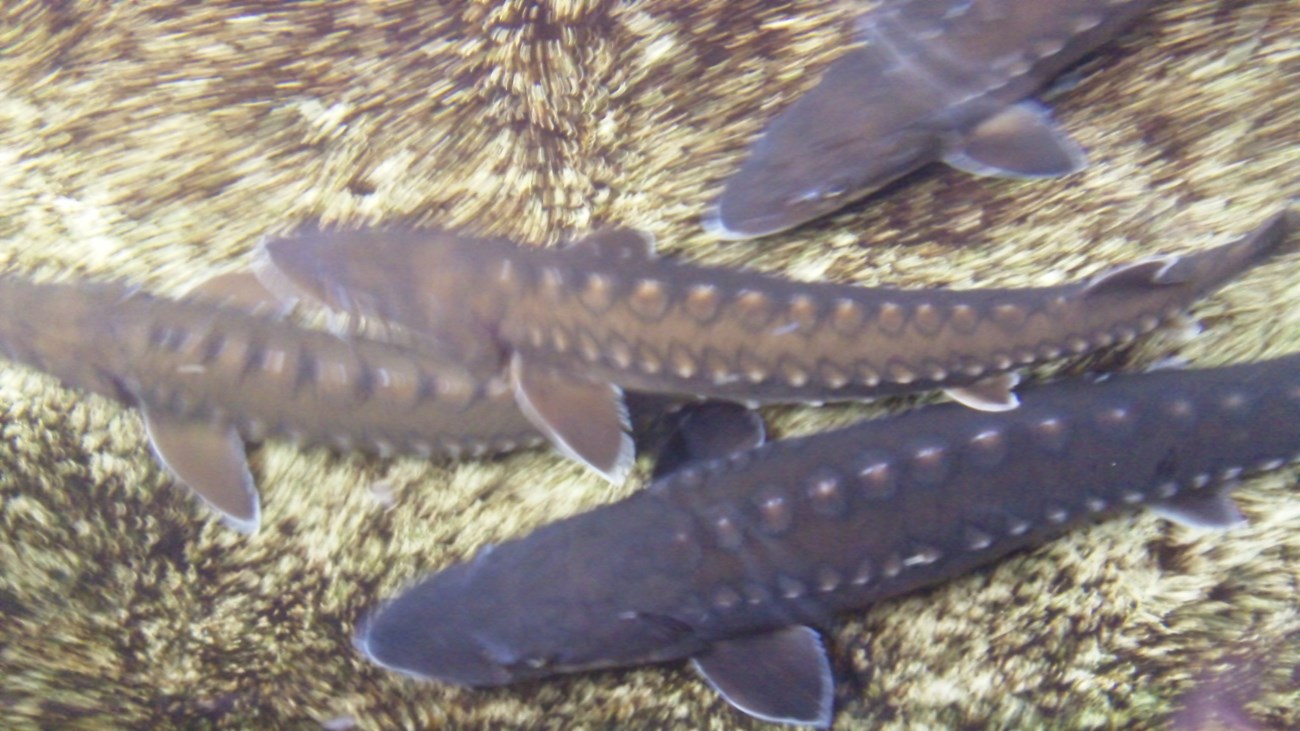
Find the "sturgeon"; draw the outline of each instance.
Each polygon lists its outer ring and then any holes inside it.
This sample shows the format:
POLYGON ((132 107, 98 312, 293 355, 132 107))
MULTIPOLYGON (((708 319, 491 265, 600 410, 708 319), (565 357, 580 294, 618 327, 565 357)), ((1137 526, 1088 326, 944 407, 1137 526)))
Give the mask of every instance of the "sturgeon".
POLYGON ((276 437, 345 450, 360 449, 383 455, 406 453, 428 456, 494 453, 545 442, 517 408, 507 383, 490 375, 482 377, 439 355, 366 338, 344 338, 289 322, 269 292, 260 291, 252 274, 231 274, 212 279, 182 299, 159 298, 113 283, 35 283, 11 276, 0 277, 0 350, 10 359, 54 375, 66 385, 103 395, 139 408, 153 450, 175 479, 191 488, 239 531, 254 532, 260 523, 260 502, 246 458, 245 441, 276 437))
POLYGON ((935 160, 973 174, 1023 178, 1060 176, 1077 171, 1087 163, 1083 152, 1052 120, 1045 106, 1025 99, 1091 51, 1121 33, 1152 4, 1147 0, 1050 0, 1030 3, 1007 0, 888 0, 855 23, 862 45, 830 64, 819 84, 778 115, 756 141, 743 164, 727 181, 715 207, 705 219, 706 227, 727 239, 749 238, 779 232, 832 212, 935 160))
POLYGON ((1114 511, 1145 505, 1178 522, 1206 528, 1229 527, 1243 518, 1225 495, 1245 474, 1276 469, 1300 457, 1300 353, 1255 364, 1189 371, 1164 370, 1092 383, 1076 380, 1026 390, 1015 411, 991 413, 942 404, 805 438, 781 441, 680 467, 630 498, 538 529, 527 537, 489 548, 408 588, 364 621, 356 643, 370 659, 390 669, 461 686, 499 686, 568 672, 687 659, 734 706, 762 719, 827 727, 832 719, 833 678, 819 632, 836 612, 855 609, 949 579, 1114 511))
POLYGON ((1083 281, 1052 287, 968 290, 905 290, 793 281, 750 271, 704 267, 655 257, 648 236, 625 229, 601 231, 564 248, 521 247, 501 239, 479 240, 445 232, 408 230, 312 231, 264 242, 260 273, 273 291, 318 300, 327 307, 402 327, 477 374, 507 373, 521 409, 554 444, 618 482, 633 458, 622 390, 757 402, 854 400, 938 388, 970 406, 983 409, 1014 409, 1015 368, 1126 342, 1180 314, 1191 301, 1283 249, 1294 221, 1279 213, 1239 242, 1184 255, 1166 255, 1122 265, 1083 281))

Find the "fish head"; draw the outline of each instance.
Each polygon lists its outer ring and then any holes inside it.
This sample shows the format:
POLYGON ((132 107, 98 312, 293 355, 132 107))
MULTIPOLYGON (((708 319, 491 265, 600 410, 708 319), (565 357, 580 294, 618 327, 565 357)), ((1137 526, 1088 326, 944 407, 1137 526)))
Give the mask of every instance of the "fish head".
POLYGON ((345 231, 308 228, 286 237, 263 241, 257 274, 269 290, 282 297, 307 299, 334 311, 399 326, 419 339, 431 340, 443 353, 470 365, 496 366, 500 356, 484 322, 496 317, 501 304, 490 289, 483 287, 479 275, 485 261, 502 248, 500 242, 476 240, 441 231, 398 228, 345 231))
POLYGON ((276 294, 310 300, 335 311, 368 316, 383 316, 392 308, 392 290, 407 273, 418 254, 416 240, 410 231, 341 231, 307 228, 285 237, 264 240, 257 275, 276 294))
POLYGON ((526 539, 489 549, 467 563, 456 565, 423 580, 377 610, 364 622, 355 644, 369 659, 389 669, 454 685, 498 686, 564 673, 687 657, 705 647, 686 623, 661 614, 632 610, 636 591, 603 570, 616 563, 603 554, 567 550, 570 523, 564 522, 543 528, 526 539))
POLYGON ((812 141, 801 141, 799 151, 774 141, 756 146, 751 155, 726 185, 715 207, 705 219, 705 227, 722 238, 733 240, 766 236, 784 231, 829 214, 856 200, 866 196, 918 166, 918 159, 912 152, 920 146, 895 136, 872 141, 856 140, 851 144, 841 144, 833 139, 826 139, 819 145, 812 141))
POLYGON ((818 85, 779 114, 756 141, 739 169, 728 179, 714 209, 706 217, 705 226, 724 239, 743 239, 781 232, 830 213, 877 190, 931 160, 940 140, 934 126, 916 123, 930 101, 911 88, 895 88, 900 80, 882 75, 877 58, 852 52, 830 67, 818 85))

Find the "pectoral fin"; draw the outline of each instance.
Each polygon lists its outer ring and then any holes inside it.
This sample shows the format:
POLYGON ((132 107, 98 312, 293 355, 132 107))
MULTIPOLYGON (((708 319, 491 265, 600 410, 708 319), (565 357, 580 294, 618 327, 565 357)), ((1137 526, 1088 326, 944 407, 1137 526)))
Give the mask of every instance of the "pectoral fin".
POLYGON ((833 707, 833 679, 828 658, 818 634, 809 627, 795 626, 773 632, 714 643, 708 653, 693 659, 693 664, 709 684, 738 709, 766 721, 801 724, 824 728, 830 727, 833 707))
POLYGON ((206 422, 182 420, 144 408, 144 422, 151 444, 159 459, 178 481, 188 486, 212 507, 221 513, 232 527, 244 533, 256 533, 260 522, 259 497, 247 463, 244 444, 234 427, 220 428, 206 422))
POLYGON ((676 427, 661 450, 654 468, 654 478, 665 476, 695 462, 721 458, 760 446, 765 440, 765 422, 757 412, 735 403, 716 401, 686 405, 678 415, 676 427))
POLYGON ((1046 108, 1034 102, 1024 102, 1008 108, 986 119, 964 136, 950 143, 942 159, 951 166, 976 175, 1025 178, 1054 177, 1076 172, 1086 166, 1086 156, 1080 147, 1057 127, 1046 108))
POLYGON ((621 483, 630 471, 635 454, 627 412, 621 389, 612 384, 586 380, 549 367, 528 364, 520 353, 515 353, 511 361, 511 380, 517 402, 524 414, 563 453, 587 464, 612 482, 621 483))
POLYGON ((1203 530, 1220 530, 1229 528, 1245 523, 1245 518, 1227 494, 1236 485, 1230 484, 1216 489, 1204 489, 1194 492, 1187 492, 1167 500, 1152 504, 1151 509, 1162 518, 1186 527, 1203 530))
POLYGON ((968 407, 978 410, 992 412, 1008 411, 1017 408, 1020 402, 1014 391, 1021 378, 1015 373, 1003 373, 982 379, 969 385, 948 388, 944 391, 954 400, 968 407))

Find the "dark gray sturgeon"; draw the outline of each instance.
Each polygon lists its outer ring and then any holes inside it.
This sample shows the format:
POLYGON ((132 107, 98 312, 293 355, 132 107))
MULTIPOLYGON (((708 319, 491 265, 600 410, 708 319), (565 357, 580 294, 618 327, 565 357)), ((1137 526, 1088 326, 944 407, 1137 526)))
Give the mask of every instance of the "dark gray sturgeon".
POLYGON ((829 664, 816 630, 833 615, 960 575, 1013 551, 1045 541, 1072 526, 1121 509, 1148 504, 1173 520, 1205 527, 1228 527, 1243 519, 1224 495, 1244 473, 1276 469, 1300 455, 1300 354, 1249 365, 1121 376, 1097 383, 1070 381, 1026 390, 1017 410, 987 414, 948 403, 815 436, 782 441, 681 468, 628 499, 542 528, 527 537, 493 547, 414 586, 372 616, 358 644, 376 663, 457 685, 496 686, 571 671, 691 658, 707 680, 738 708, 765 719, 825 726, 830 722, 833 692, 829 664))
POLYGON ((830 66, 817 86, 776 117, 753 146, 746 161, 729 180, 706 224, 726 238, 746 238, 779 232, 831 212, 936 159, 971 173, 1015 177, 1051 177, 1076 171, 1085 164, 1084 154, 1054 123, 1042 105, 1023 100, 1088 53, 1122 32, 1152 3, 1148 0, 887 0, 857 21, 863 47, 850 51, 830 66))

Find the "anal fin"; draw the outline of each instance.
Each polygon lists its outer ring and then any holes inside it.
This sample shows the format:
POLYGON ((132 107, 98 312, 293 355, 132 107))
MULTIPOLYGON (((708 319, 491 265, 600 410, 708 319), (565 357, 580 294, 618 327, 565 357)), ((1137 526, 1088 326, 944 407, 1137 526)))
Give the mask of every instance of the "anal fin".
POLYGON ((942 160, 951 166, 976 175, 1025 178, 1057 177, 1079 171, 1087 164, 1083 150, 1055 124, 1046 108, 1036 102, 1023 102, 1007 108, 983 121, 960 139, 949 144, 942 160))
POLYGON ((693 664, 707 682, 735 707, 762 720, 826 728, 830 726, 833 708, 833 679, 829 661, 819 635, 807 626, 793 626, 773 632, 715 642, 706 654, 694 658, 693 664))
POLYGON ((153 448, 159 459, 178 481, 188 486, 213 508, 222 514, 228 524, 244 533, 256 533, 260 523, 260 507, 258 493, 248 466, 243 440, 233 426, 219 427, 207 422, 180 419, 142 407, 146 430, 153 448))
POLYGON ((954 400, 966 406, 980 411, 997 412, 1013 410, 1018 407, 1020 402, 1014 391, 1020 380, 1019 374, 1009 372, 988 377, 971 384, 946 388, 945 393, 954 400))
POLYGON ((1245 522, 1245 518, 1228 494, 1236 483, 1229 483, 1214 489, 1203 489, 1193 492, 1186 492, 1169 499, 1151 504, 1151 508, 1154 513, 1165 519, 1186 527, 1202 530, 1221 530, 1234 527, 1245 522))
POLYGON ((627 412, 621 389, 613 384, 588 380, 553 368, 528 363, 522 354, 514 353, 511 362, 511 380, 517 402, 524 414, 561 452, 586 464, 614 483, 621 483, 630 471, 635 455, 627 412))

